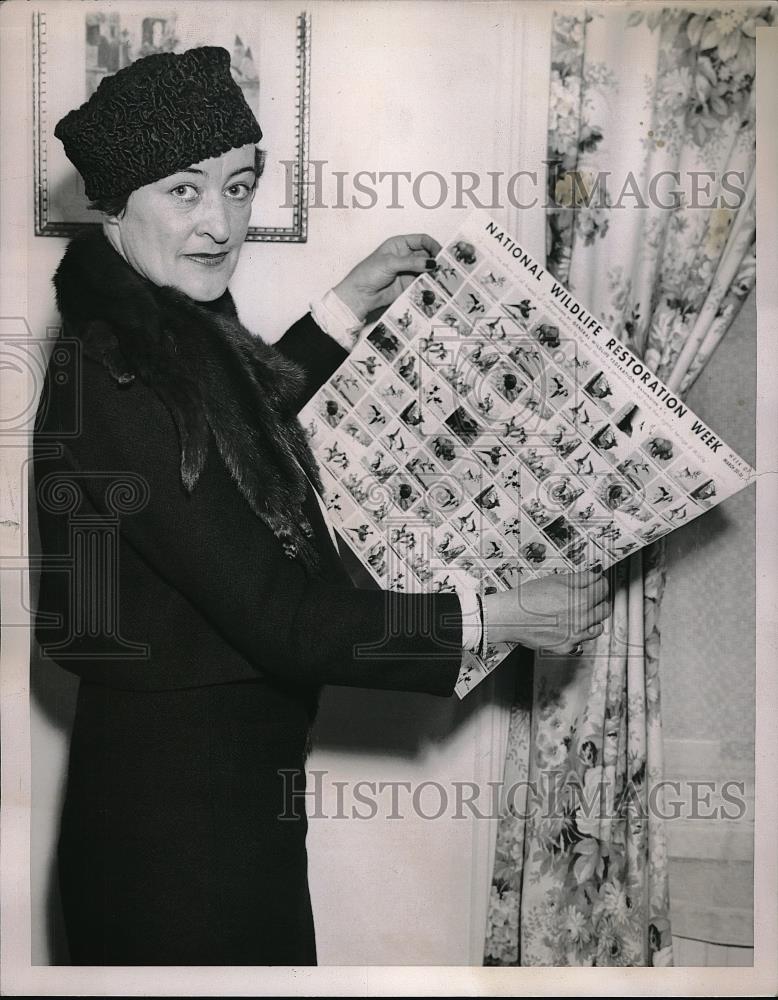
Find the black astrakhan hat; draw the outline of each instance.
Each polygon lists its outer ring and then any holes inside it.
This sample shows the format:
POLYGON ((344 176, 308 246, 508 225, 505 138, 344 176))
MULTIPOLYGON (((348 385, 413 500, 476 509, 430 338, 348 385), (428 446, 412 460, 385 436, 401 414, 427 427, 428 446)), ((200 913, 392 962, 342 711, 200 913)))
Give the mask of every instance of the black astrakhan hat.
POLYGON ((81 174, 89 201, 121 196, 207 158, 218 156, 238 146, 259 142, 263 134, 230 70, 230 56, 226 49, 210 46, 190 49, 181 54, 163 53, 144 57, 104 79, 88 101, 62 118, 55 128, 55 136, 62 141, 67 156, 81 174))

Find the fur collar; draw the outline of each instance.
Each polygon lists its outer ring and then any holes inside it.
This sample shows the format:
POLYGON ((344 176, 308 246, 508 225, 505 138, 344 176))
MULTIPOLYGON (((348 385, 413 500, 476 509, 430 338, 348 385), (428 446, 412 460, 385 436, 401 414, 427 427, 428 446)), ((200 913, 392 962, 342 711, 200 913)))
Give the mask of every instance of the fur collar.
POLYGON ((136 377, 154 390, 169 409, 178 429, 181 449, 180 476, 186 491, 193 491, 205 464, 210 436, 244 499, 280 540, 288 557, 300 559, 309 571, 319 568, 311 527, 302 510, 307 487, 305 472, 319 489, 318 471, 295 412, 304 380, 303 369, 251 334, 240 323, 229 291, 214 303, 198 303, 171 287, 159 287, 144 279, 113 249, 101 231, 79 235, 69 245, 54 278, 57 301, 68 334, 79 338, 87 355, 101 362, 124 391, 130 391, 136 377))

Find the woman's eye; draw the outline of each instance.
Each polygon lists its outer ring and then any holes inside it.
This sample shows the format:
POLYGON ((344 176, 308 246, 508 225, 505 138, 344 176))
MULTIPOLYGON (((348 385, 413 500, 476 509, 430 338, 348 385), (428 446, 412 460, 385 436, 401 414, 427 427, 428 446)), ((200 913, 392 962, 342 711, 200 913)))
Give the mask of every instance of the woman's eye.
POLYGON ((231 185, 227 188, 227 193, 229 197, 235 200, 245 200, 251 193, 252 187, 245 183, 242 182, 231 185))
POLYGON ((179 199, 185 201, 189 201, 194 200, 197 196, 197 190, 193 185, 187 184, 181 184, 174 187, 171 191, 172 194, 179 199))

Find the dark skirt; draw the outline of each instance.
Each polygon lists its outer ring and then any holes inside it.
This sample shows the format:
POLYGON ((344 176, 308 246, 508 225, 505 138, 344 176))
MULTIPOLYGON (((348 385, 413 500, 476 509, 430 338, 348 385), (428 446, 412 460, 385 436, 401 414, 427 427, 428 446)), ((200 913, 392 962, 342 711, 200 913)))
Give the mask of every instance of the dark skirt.
POLYGON ((259 681, 164 692, 125 692, 81 682, 72 738, 67 789, 58 849, 61 898, 73 965, 315 965, 315 940, 307 878, 304 800, 304 748, 308 720, 303 706, 259 681))

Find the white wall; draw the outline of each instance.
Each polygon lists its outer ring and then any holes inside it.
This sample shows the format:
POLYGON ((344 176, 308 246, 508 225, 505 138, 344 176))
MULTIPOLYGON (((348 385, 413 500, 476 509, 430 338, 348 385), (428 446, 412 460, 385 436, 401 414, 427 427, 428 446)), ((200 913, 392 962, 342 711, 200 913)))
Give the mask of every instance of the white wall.
MULTIPOLYGON (((505 110, 510 107, 511 85, 521 74, 511 46, 517 5, 509 3, 358 3, 308 4, 313 13, 312 76, 310 159, 328 161, 325 171, 410 171, 415 176, 426 170, 437 171, 450 179, 454 171, 511 170, 510 157, 515 135, 505 110)), ((442 240, 453 231, 465 212, 452 207, 454 197, 435 211, 412 205, 412 198, 402 197, 405 209, 390 209, 388 187, 384 183, 378 206, 368 209, 311 208, 307 245, 248 244, 233 285, 246 321, 272 341, 307 307, 310 297, 325 290, 387 236, 400 232, 428 231, 442 240)), ((432 179, 421 191, 425 202, 434 198, 437 186, 432 179)), ((335 182, 329 174, 327 202, 335 202, 335 182)), ((346 180, 346 201, 353 190, 346 180)))
MULTIPOLYGON (((661 657, 662 709, 666 777, 671 780, 741 782, 746 807, 740 819, 688 819, 667 823, 672 926, 680 941, 678 964, 746 964, 753 958, 754 928, 754 825, 756 606, 755 491, 749 489, 667 538, 668 579, 663 605, 674 613, 663 613, 661 657)), ((745 460, 756 466, 755 428, 756 394, 756 296, 753 292, 688 396, 691 407, 701 414, 745 460)))

